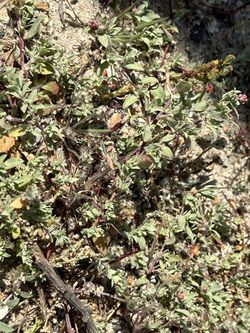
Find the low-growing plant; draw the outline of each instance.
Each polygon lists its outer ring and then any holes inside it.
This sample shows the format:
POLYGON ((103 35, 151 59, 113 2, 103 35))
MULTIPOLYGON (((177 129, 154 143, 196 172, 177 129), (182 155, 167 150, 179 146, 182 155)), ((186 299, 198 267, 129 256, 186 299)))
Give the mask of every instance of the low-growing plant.
MULTIPOLYGON (((19 273, 20 290, 25 287, 36 293, 35 287, 41 282, 32 258, 32 242, 39 242, 56 267, 66 266, 68 283, 73 284, 83 272, 80 267, 82 262, 87 262, 86 279, 105 291, 109 306, 115 308, 118 299, 122 300, 121 310, 128 329, 135 332, 220 332, 229 331, 232 324, 237 332, 249 332, 250 324, 247 316, 248 302, 248 279, 245 274, 248 254, 246 233, 238 228, 240 222, 230 214, 228 207, 219 201, 216 184, 211 185, 207 168, 212 162, 205 159, 208 149, 222 149, 220 135, 222 127, 237 114, 239 90, 225 91, 225 79, 232 69, 233 56, 203 64, 195 64, 191 67, 175 50, 177 27, 149 9, 147 1, 112 17, 90 22, 87 30, 92 36, 90 65, 93 69, 91 76, 65 58, 38 32, 42 21, 31 0, 22 0, 14 9, 21 38, 24 44, 25 63, 20 62, 14 66, 2 66, 0 73, 0 132, 0 186, 1 190, 0 231, 0 259, 4 264, 8 261, 19 273), (209 142, 204 148, 199 148, 197 140, 208 132, 209 142)), ((13 332, 10 311, 17 312, 21 306, 20 298, 28 295, 5 285, 8 300, 1 298, 0 327, 4 332, 13 332)), ((47 328, 38 313, 27 329, 36 332, 47 328)), ((96 325, 104 332, 103 322, 96 325)), ((89 300, 96 300, 97 291, 89 300)), ((96 303, 107 301, 101 297, 96 303)))

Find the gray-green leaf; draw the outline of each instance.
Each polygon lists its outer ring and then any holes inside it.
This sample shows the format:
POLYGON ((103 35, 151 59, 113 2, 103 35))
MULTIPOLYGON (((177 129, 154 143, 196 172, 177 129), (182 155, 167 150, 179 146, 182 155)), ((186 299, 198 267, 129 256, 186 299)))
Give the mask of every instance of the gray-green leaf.
POLYGON ((98 40, 101 44, 103 46, 106 48, 108 47, 109 43, 109 39, 108 35, 100 35, 99 37, 98 35, 98 40))
POLYGON ((134 63, 130 64, 127 64, 126 67, 128 69, 138 71, 144 71, 144 67, 139 63, 134 63))
POLYGON ((130 106, 136 102, 137 100, 138 102, 138 96, 132 95, 128 95, 125 99, 123 103, 123 108, 126 108, 130 106))
POLYGON ((201 101, 195 104, 194 107, 194 111, 199 112, 205 111, 207 107, 207 105, 206 101, 202 100, 204 101, 201 101))
POLYGON ((142 78, 142 83, 145 84, 157 84, 158 83, 158 79, 154 77, 147 77, 143 79, 142 78))
POLYGON ((27 32, 25 36, 26 41, 27 40, 32 38, 36 35, 39 30, 41 22, 43 18, 40 15, 35 21, 31 27, 27 32))
POLYGON ((19 293, 20 297, 21 297, 25 299, 28 299, 32 297, 33 295, 30 293, 23 291, 22 291, 19 293))
POLYGON ((161 148, 161 153, 163 157, 169 159, 173 159, 173 153, 171 149, 169 147, 162 145, 161 148))
POLYGON ((12 157, 10 158, 4 162, 4 168, 7 170, 14 168, 24 163, 23 162, 22 160, 17 158, 12 157))
POLYGON ((1 321, 0 322, 0 332, 5 333, 10 333, 14 331, 15 329, 10 326, 6 324, 1 321))
POLYGON ((26 175, 19 177, 16 181, 15 179, 15 184, 20 188, 21 188, 29 184, 31 181, 33 177, 33 175, 26 175))
POLYGON ((182 94, 189 91, 191 89, 192 85, 191 83, 183 80, 181 80, 177 83, 176 87, 179 93, 182 94))
POLYGON ((4 317, 8 314, 9 310, 9 307, 6 305, 4 305, 0 307, 0 320, 4 318, 6 318, 4 317))

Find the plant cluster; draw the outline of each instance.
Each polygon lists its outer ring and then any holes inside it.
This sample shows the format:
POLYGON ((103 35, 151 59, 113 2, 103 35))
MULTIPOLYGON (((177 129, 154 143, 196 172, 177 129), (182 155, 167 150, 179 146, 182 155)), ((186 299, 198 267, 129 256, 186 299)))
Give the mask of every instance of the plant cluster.
MULTIPOLYGON (((90 22, 88 30, 92 37, 89 65, 92 69, 91 75, 79 65, 73 65, 39 31, 42 19, 31 0, 22 0, 12 8, 12 20, 19 39, 19 58, 0 69, 0 203, 0 257, 5 273, 14 266, 16 283, 10 286, 6 281, 1 284, 0 330, 11 333, 15 328, 8 320, 22 308, 23 298, 32 303, 37 296, 34 286, 41 285, 42 277, 38 275, 32 256, 32 242, 38 242, 56 267, 62 269, 66 280, 77 289, 91 303, 106 304, 111 308, 119 307, 124 327, 135 332, 174 332, 179 329, 184 332, 229 332, 233 324, 236 332, 249 332, 249 280, 246 275, 248 250, 246 234, 240 220, 230 214, 228 207, 220 200, 216 185, 209 181, 209 166, 212 162, 207 160, 205 153, 210 149, 224 149, 224 142, 220 137, 220 130, 231 117, 237 113, 240 92, 236 90, 225 92, 225 78, 232 69, 233 56, 190 67, 175 50, 174 34, 178 32, 172 24, 149 9, 147 0, 112 17, 90 22), (197 144, 204 133, 209 133, 209 139, 200 148, 197 144)), ((23 327, 23 332, 49 331, 38 312, 23 327)), ((106 331, 106 322, 100 320, 97 325, 102 333, 106 331)))

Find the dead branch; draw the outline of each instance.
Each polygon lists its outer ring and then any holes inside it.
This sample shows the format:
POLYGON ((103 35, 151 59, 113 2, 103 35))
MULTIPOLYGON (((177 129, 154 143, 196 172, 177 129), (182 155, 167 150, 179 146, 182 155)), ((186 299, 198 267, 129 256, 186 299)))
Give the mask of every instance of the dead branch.
POLYGON ((67 286, 57 274, 52 266, 44 256, 39 246, 35 243, 33 246, 33 254, 36 260, 37 265, 46 275, 50 282, 67 302, 73 307, 79 311, 82 317, 82 320, 85 324, 87 333, 98 333, 97 329, 91 316, 88 309, 85 306, 80 300, 74 293, 71 287, 67 286))

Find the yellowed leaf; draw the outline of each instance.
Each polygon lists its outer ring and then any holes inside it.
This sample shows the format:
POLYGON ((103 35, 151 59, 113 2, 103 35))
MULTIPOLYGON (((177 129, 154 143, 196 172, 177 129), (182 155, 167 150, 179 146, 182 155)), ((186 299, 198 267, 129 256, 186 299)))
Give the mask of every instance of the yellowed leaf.
POLYGON ((15 209, 21 209, 26 207, 26 201, 23 199, 19 197, 17 198, 13 201, 11 202, 10 207, 14 208, 15 209))
POLYGON ((7 136, 2 136, 4 137, 0 138, 0 153, 7 153, 15 144, 15 139, 11 137, 7 136))
POLYGON ((34 159, 35 158, 34 154, 30 154, 26 152, 22 152, 22 153, 28 161, 30 161, 34 159))
POLYGON ((121 114, 119 113, 114 113, 110 118, 107 123, 108 128, 111 129, 113 128, 121 122, 121 114))
POLYGON ((21 153, 17 150, 15 151, 14 152, 10 154, 10 156, 18 159, 22 158, 21 155, 21 153))
POLYGON ((247 296, 243 295, 242 294, 242 298, 243 302, 248 303, 250 303, 250 294, 246 295, 247 296))
POLYGON ((44 239, 46 237, 46 233, 45 232, 42 228, 37 228, 37 230, 36 228, 34 232, 33 230, 33 233, 34 237, 38 235, 41 239, 44 239))
POLYGON ((35 2, 34 5, 35 8, 41 11, 45 11, 48 12, 49 10, 49 4, 44 2, 35 2))
POLYGON ((25 130, 23 128, 17 127, 13 129, 8 133, 8 136, 13 138, 23 136, 25 134, 25 130))
POLYGON ((48 68, 45 68, 41 69, 39 73, 43 75, 50 75, 54 73, 52 71, 47 69, 48 68))
POLYGON ((233 209, 235 211, 237 211, 237 205, 235 200, 233 199, 229 199, 228 201, 230 205, 233 209))

